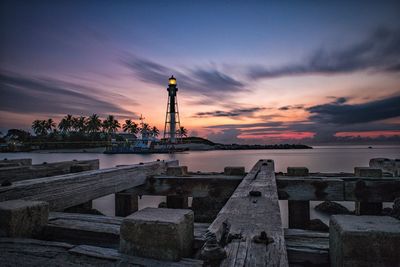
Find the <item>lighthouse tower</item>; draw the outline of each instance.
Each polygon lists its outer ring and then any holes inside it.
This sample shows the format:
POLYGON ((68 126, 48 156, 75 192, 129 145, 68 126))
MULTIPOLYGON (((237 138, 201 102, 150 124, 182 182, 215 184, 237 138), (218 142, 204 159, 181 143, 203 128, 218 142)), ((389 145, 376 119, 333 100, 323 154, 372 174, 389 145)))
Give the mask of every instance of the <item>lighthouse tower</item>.
POLYGON ((169 78, 169 82, 167 90, 168 92, 168 99, 166 115, 164 131, 164 139, 166 143, 175 144, 177 140, 176 135, 180 127, 179 113, 178 109, 177 96, 177 91, 178 91, 176 79, 173 75, 169 78))

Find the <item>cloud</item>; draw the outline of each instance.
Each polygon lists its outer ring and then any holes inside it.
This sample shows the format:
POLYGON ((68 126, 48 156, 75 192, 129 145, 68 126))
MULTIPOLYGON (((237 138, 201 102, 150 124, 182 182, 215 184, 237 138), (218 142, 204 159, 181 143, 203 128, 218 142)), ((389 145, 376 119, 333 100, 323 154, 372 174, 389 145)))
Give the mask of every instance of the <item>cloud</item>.
POLYGON ((130 56, 122 61, 125 66, 132 70, 139 79, 145 82, 156 84, 162 86, 166 86, 169 75, 174 75, 178 81, 178 87, 182 87, 187 91, 205 96, 209 99, 217 96, 228 95, 233 93, 247 91, 245 84, 229 75, 218 70, 212 67, 208 68, 200 68, 190 69, 186 72, 179 71, 179 70, 167 67, 149 60, 133 56, 130 56))
POLYGON ((382 28, 373 32, 363 41, 352 45, 348 47, 331 51, 327 51, 323 49, 318 49, 305 60, 304 63, 287 65, 282 67, 274 68, 267 68, 263 66, 254 66, 249 68, 248 76, 255 79, 260 78, 271 78, 294 75, 317 74, 336 74, 353 72, 357 71, 370 70, 386 72, 396 72, 400 71, 400 29, 393 30, 382 28))
POLYGON ((96 113, 102 116, 109 114, 113 114, 119 116, 137 116, 133 112, 126 110, 118 105, 116 100, 121 99, 120 95, 110 94, 98 89, 61 81, 32 77, 25 77, 7 73, 0 73, 0 89, 1 93, 0 104, 0 111, 27 114, 33 113, 51 115, 79 114, 86 115, 96 113))
POLYGON ((395 143, 399 141, 400 137, 395 138, 385 136, 371 137, 352 137, 336 136, 337 133, 346 132, 350 132, 354 133, 361 132, 381 132, 394 133, 399 131, 400 125, 397 121, 391 122, 384 121, 391 118, 396 118, 400 116, 400 96, 392 96, 384 99, 372 101, 360 104, 347 104, 347 98, 343 97, 330 97, 333 101, 330 103, 314 106, 304 109, 311 113, 307 121, 279 122, 267 122, 243 124, 225 124, 208 126, 207 128, 221 130, 220 135, 228 137, 229 136, 223 133, 229 129, 229 133, 236 133, 236 136, 231 139, 226 139, 225 142, 230 143, 234 142, 245 143, 250 143, 299 142, 299 138, 303 142, 311 144, 336 143, 345 142, 382 142, 395 143), (292 138, 289 136, 297 136, 297 138, 292 138), (246 139, 240 137, 246 135, 246 139), (308 137, 313 133, 313 137, 308 137))
POLYGON ((238 124, 227 124, 215 125, 207 126, 204 128, 213 129, 232 129, 245 128, 264 127, 274 127, 283 125, 283 122, 264 122, 260 123, 256 123, 238 124))
POLYGON ((290 110, 303 109, 304 107, 304 105, 286 105, 288 106, 283 106, 279 108, 278 109, 278 110, 285 111, 290 110))
POLYGON ((242 140, 238 138, 240 131, 236 129, 226 129, 216 133, 211 133, 207 135, 207 138, 212 141, 217 143, 221 143, 225 144, 230 143, 239 143, 244 140, 242 140))
POLYGON ((379 100, 373 101, 361 104, 350 105, 348 104, 342 104, 347 101, 336 101, 332 103, 314 106, 313 106, 306 109, 311 113, 310 120, 315 122, 324 123, 345 124, 364 123, 387 119, 400 116, 400 95, 379 100))
POLYGON ((194 117, 198 118, 217 117, 232 117, 236 118, 243 117, 251 117, 256 112, 264 110, 264 108, 258 107, 253 107, 251 108, 243 108, 233 109, 226 111, 219 110, 208 112, 200 112, 196 113, 194 117))

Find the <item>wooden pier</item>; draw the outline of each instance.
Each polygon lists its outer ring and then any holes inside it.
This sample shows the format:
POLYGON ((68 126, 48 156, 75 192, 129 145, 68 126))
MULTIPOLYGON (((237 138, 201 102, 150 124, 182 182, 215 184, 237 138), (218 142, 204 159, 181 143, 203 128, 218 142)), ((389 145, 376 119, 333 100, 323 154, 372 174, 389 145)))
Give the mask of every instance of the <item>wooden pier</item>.
MULTIPOLYGON (((0 176, 3 182, 0 188, 0 261, 8 266, 47 265, 65 266, 69 265, 112 266, 123 264, 145 266, 330 266, 330 236, 328 232, 311 231, 306 229, 310 219, 310 201, 351 201, 357 203, 356 215, 372 214, 379 215, 381 202, 391 202, 400 197, 400 182, 396 162, 392 164, 382 160, 369 163, 374 167, 358 169, 353 173, 311 173, 305 168, 288 168, 287 173, 276 174, 273 160, 259 160, 247 174, 242 167, 226 167, 223 173, 208 173, 188 172, 187 167, 179 166, 178 161, 158 161, 100 169, 97 160, 87 161, 74 161, 33 165, 29 159, 0 161, 0 176), (194 216, 192 244, 182 244, 191 247, 192 254, 174 261, 165 260, 161 254, 148 257, 121 252, 121 244, 129 248, 130 236, 125 236, 129 224, 142 222, 134 217, 128 216, 138 211, 138 198, 143 195, 166 196, 168 210, 163 212, 171 213, 168 223, 188 226, 174 210, 188 209, 188 197, 193 198, 192 209, 194 216), (97 198, 115 193, 116 216, 108 216, 68 212, 97 198), (283 229, 279 200, 288 200, 289 229, 283 229), (14 218, 27 218, 24 222, 14 218), (122 224, 125 228, 124 233, 120 231, 122 224), (376 164, 381 164, 384 168, 380 169, 376 164)), ((144 215, 148 225, 160 222, 144 215)), ((146 247, 146 240, 139 240, 141 249, 146 247)), ((157 228, 146 228, 142 231, 157 232, 157 228)), ((334 222, 341 222, 346 219, 339 218, 334 222)), ((155 214, 151 209, 147 214, 155 214)), ((179 234, 185 234, 176 228, 179 234)), ((167 237, 157 236, 162 239, 167 237)))

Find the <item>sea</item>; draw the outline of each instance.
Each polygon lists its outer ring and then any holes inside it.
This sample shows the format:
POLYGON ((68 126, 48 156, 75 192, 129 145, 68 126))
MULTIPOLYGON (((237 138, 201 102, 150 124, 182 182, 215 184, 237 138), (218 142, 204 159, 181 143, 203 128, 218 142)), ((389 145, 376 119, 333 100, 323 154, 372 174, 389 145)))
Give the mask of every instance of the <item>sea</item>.
MULTIPOLYGON (((353 172, 355 167, 368 166, 370 158, 400 158, 400 145, 396 146, 370 145, 372 146, 364 145, 361 146, 315 146, 311 149, 275 150, 226 150, 204 151, 190 151, 182 153, 170 154, 117 154, 87 153, 30 152, 12 153, 0 153, 0 159, 6 158, 10 159, 19 158, 32 158, 33 164, 39 164, 45 162, 53 162, 70 160, 99 159, 100 163, 100 168, 109 168, 118 165, 132 164, 153 161, 158 159, 163 160, 175 159, 179 160, 180 165, 188 166, 190 171, 218 172, 222 172, 225 166, 244 166, 248 172, 259 159, 271 159, 275 161, 275 172, 286 172, 287 167, 300 167, 304 166, 308 168, 310 172, 353 172)), ((114 195, 108 195, 93 201, 93 206, 104 214, 110 216, 114 215, 114 195)), ((139 209, 146 207, 157 207, 160 202, 165 201, 165 197, 151 196, 143 196, 139 201, 139 209)), ((328 224, 329 217, 314 210, 314 206, 320 202, 311 202, 310 209, 310 213, 311 219, 318 218, 328 224)), ((286 228, 288 223, 287 212, 287 201, 281 200, 280 205, 283 224, 286 228)), ((351 210, 354 209, 354 203, 350 202, 339 202, 351 210)), ((385 206, 390 206, 390 203, 385 203, 385 206)))

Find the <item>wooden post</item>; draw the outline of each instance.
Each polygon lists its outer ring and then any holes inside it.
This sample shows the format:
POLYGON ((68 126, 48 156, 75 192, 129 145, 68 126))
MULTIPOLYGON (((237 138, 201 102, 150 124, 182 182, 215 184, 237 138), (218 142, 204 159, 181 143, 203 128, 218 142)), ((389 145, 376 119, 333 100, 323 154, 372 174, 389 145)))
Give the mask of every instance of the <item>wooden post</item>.
POLYGON ((289 228, 305 229, 310 219, 310 212, 309 201, 297 201, 289 200, 288 203, 288 210, 289 228))
MULTIPOLYGON (((300 201, 288 200, 288 212, 289 228, 305 229, 310 219, 310 208, 309 201, 300 201)), ((305 167, 287 167, 287 176, 308 176, 309 170, 305 167)))
POLYGON ((178 209, 187 209, 188 207, 188 199, 187 197, 175 196, 167 196, 167 208, 178 209))
MULTIPOLYGON (((355 209, 356 216, 357 215, 380 215, 382 211, 384 205, 380 202, 366 202, 362 201, 360 202, 356 202, 355 209)), ((382 170, 377 168, 365 167, 355 167, 354 170, 355 176, 366 177, 382 177, 383 175, 382 170)))
POLYGON ((138 196, 134 194, 130 193, 121 192, 119 193, 115 193, 115 215, 118 216, 124 217, 128 216, 137 211, 138 211, 138 196))

